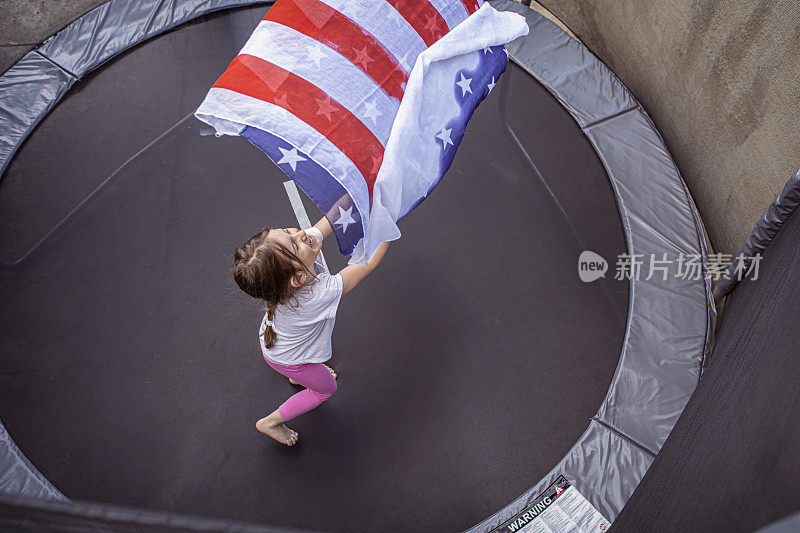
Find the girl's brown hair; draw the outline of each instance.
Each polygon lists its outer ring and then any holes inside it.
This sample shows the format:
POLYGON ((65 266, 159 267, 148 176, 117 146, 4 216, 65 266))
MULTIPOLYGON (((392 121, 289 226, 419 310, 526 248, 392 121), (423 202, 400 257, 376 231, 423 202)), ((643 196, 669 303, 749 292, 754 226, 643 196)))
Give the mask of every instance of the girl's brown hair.
MULTIPOLYGON (((266 239, 272 228, 264 228, 235 250, 234 256, 233 275, 238 286, 247 294, 265 302, 268 320, 273 321, 278 304, 289 304, 302 287, 294 287, 291 283, 292 277, 300 273, 296 265, 309 274, 311 281, 315 276, 308 270, 296 254, 280 243, 266 239)), ((267 349, 274 345, 275 333, 271 326, 267 326, 264 333, 264 342, 267 349)))

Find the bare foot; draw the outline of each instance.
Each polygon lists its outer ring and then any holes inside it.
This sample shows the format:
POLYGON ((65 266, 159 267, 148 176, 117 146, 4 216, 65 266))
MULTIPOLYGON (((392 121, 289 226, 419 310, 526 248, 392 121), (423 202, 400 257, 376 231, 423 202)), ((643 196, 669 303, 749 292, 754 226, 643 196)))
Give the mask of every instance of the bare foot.
MULTIPOLYGON (((328 369, 335 379, 338 377, 334 370, 328 366, 326 365, 322 365, 324 366, 328 369)), ((290 384, 295 385, 301 385, 290 377, 289 380, 290 384)))
POLYGON ((261 419, 256 423, 256 429, 261 432, 271 437, 277 441, 288 446, 291 446, 297 443, 299 437, 298 433, 286 427, 282 422, 275 425, 273 421, 269 419, 273 416, 271 415, 261 419))

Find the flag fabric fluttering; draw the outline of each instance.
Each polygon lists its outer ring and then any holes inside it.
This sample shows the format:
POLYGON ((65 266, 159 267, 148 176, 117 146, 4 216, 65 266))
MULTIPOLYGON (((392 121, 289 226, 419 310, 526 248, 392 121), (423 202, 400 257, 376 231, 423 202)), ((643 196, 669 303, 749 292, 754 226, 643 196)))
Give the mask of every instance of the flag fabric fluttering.
POLYGON ((523 17, 513 13, 500 13, 478 0, 277 0, 236 57, 210 90, 194 116, 214 127, 218 135, 240 135, 258 147, 302 189, 330 220, 342 254, 351 256, 350 263, 367 262, 382 242, 400 238, 397 223, 433 190, 449 167, 475 108, 490 92, 509 62, 504 44, 529 32, 523 17))

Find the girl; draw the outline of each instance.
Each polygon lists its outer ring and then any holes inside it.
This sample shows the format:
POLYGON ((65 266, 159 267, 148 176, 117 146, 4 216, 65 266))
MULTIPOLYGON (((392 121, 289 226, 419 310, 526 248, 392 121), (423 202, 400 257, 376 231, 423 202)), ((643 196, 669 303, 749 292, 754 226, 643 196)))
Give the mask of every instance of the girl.
POLYGON ((337 390, 334 371, 324 364, 332 355, 331 336, 340 297, 353 289, 381 263, 389 243, 383 243, 367 265, 349 265, 332 277, 317 260, 324 238, 332 234, 332 228, 324 216, 315 226, 306 230, 265 228, 252 237, 235 251, 233 273, 238 286, 249 295, 266 302, 266 312, 260 328, 260 342, 263 355, 268 365, 289 379, 292 384, 298 384, 307 388, 289 398, 276 410, 256 423, 256 428, 281 443, 291 447, 298 441, 298 433, 286 427, 284 423, 318 406, 337 390))

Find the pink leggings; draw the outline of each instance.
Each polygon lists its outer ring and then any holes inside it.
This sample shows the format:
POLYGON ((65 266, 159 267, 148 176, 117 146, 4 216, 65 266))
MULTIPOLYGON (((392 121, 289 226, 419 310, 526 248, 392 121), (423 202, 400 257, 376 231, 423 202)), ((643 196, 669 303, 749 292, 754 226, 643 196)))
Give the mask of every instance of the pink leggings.
POLYGON ((336 381, 324 364, 320 363, 309 363, 298 365, 284 365, 266 360, 271 367, 282 375, 292 379, 301 385, 307 388, 293 395, 280 406, 278 412, 286 422, 315 408, 329 398, 337 389, 336 381))

